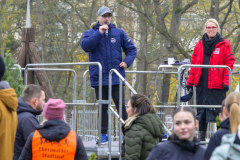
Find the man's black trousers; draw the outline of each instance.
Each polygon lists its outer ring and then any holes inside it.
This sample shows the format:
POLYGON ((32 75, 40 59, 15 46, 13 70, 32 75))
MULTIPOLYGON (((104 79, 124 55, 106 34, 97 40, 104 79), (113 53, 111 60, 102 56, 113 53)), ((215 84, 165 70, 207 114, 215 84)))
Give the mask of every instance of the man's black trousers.
MULTIPOLYGON (((108 126, 108 115, 107 110, 108 112, 108 106, 107 104, 103 104, 102 107, 102 122, 101 133, 103 134, 107 134, 108 126)), ((113 85, 112 88, 112 98, 114 102, 119 114, 119 85, 113 85)), ((122 89, 122 119, 125 121, 127 118, 127 116, 125 104, 124 87, 122 89)), ((108 86, 102 86, 102 100, 108 100, 108 86)), ((99 98, 99 87, 97 86, 93 88, 95 88, 95 93, 98 100, 99 98)))

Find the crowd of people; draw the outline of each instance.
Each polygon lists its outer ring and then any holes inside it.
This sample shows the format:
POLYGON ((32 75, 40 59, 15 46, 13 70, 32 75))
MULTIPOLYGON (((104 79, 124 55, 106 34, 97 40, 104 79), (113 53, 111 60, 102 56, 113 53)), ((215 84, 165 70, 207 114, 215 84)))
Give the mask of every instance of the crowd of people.
MULTIPOLYGON (((123 160, 164 160, 168 159, 175 160, 216 160, 239 159, 240 153, 240 93, 236 92, 232 92, 226 98, 226 93, 228 89, 229 82, 227 69, 219 68, 190 68, 187 84, 187 90, 192 91, 194 86, 196 86, 198 105, 222 105, 221 109, 204 107, 197 109, 197 114, 191 107, 180 107, 176 109, 173 115, 173 133, 167 138, 166 142, 161 142, 162 138, 166 131, 160 118, 147 96, 140 94, 135 94, 131 96, 127 104, 127 108, 123 110, 122 114, 125 121, 122 127, 122 131, 124 136, 121 148, 121 156, 123 160), (200 145, 200 141, 205 141, 206 134, 206 130, 208 122, 215 122, 216 116, 221 119, 220 129, 212 136, 206 149, 200 145), (199 138, 194 136, 197 129, 199 130, 199 138)), ((35 84, 27 85, 24 89, 22 95, 18 99, 13 87, 12 89, 7 81, 1 81, 5 71, 5 63, 0 55, 0 160, 38 160, 42 159, 87 160, 88 158, 83 144, 79 135, 68 126, 63 120, 65 108, 65 103, 60 99, 49 99, 45 105, 45 94, 41 87, 35 84), (42 113, 44 117, 44 121, 40 124, 36 117, 42 113)), ((125 78, 125 69, 131 66, 136 56, 137 52, 136 48, 124 31, 116 27, 111 21, 112 13, 108 7, 102 7, 98 10, 97 17, 97 22, 93 24, 92 29, 86 31, 81 41, 81 47, 88 53, 90 62, 101 62, 103 69, 103 81, 102 100, 108 100, 108 74, 111 69, 116 69, 125 78), (122 58, 122 48, 126 55, 124 61, 122 58)), ((191 60, 191 64, 219 65, 226 65, 233 69, 233 65, 235 61, 232 51, 230 43, 220 35, 220 30, 218 22, 214 19, 209 19, 204 26, 205 33, 195 47, 191 60)), ((108 138, 107 132, 108 130, 107 105, 103 105, 102 110, 102 123, 101 136, 98 143, 108 143, 108 138)), ((119 107, 119 78, 113 73, 112 92, 112 97, 118 111, 120 107, 126 108, 124 103, 119 107)), ((97 66, 90 66, 89 71, 90 73, 91 85, 95 90, 97 99, 99 99, 99 82, 98 78, 99 74, 97 66)), ((121 99, 125 102, 124 91, 121 99)))

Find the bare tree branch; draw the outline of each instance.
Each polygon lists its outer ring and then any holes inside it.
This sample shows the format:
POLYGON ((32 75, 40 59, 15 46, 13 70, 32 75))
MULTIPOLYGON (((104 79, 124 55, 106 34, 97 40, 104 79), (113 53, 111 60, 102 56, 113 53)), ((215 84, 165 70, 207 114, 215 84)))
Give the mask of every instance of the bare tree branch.
POLYGON ((224 25, 227 21, 227 19, 231 11, 233 0, 230 0, 229 5, 228 11, 227 12, 224 18, 224 19, 220 25, 221 31, 222 33, 222 29, 224 25))
POLYGON ((96 5, 96 0, 93 0, 90 13, 89 20, 89 24, 88 22, 89 26, 91 25, 91 21, 94 14, 93 13, 94 8, 96 5))
POLYGON ((79 46, 82 39, 82 37, 81 37, 72 48, 71 51, 69 51, 66 55, 64 59, 64 62, 67 62, 69 57, 70 57, 79 46))
POLYGON ((155 7, 155 11, 157 16, 157 21, 160 26, 165 30, 167 31, 166 24, 165 26, 164 18, 165 18, 167 14, 164 14, 162 15, 159 1, 158 0, 154 0, 155 7))
POLYGON ((48 6, 53 13, 54 15, 61 24, 65 24, 65 23, 60 17, 57 13, 56 11, 52 6, 49 1, 50 0, 45 0, 48 6))
MULTIPOLYGON (((146 14, 141 10, 142 11, 140 11, 130 6, 126 5, 123 1, 119 0, 116 1, 121 5, 126 7, 138 13, 140 13, 144 15, 146 14)), ((130 1, 134 2, 132 0, 130 1)))
POLYGON ((160 60, 160 58, 154 58, 156 59, 148 60, 147 63, 149 65, 156 61, 160 60))
POLYGON ((224 35, 224 39, 226 39, 230 36, 231 36, 233 32, 239 28, 240 28, 240 25, 238 25, 232 29, 229 33, 229 35, 228 33, 225 37, 224 35))
POLYGON ((166 38, 166 40, 170 41, 178 50, 184 57, 190 58, 190 56, 176 40, 167 32, 160 26, 157 24, 155 22, 152 17, 153 16, 147 15, 148 14, 141 12, 143 11, 139 11, 132 7, 125 4, 123 1, 117 0, 117 2, 121 5, 133 10, 139 13, 140 13, 147 18, 151 25, 156 28, 157 31, 166 38))
POLYGON ((228 7, 230 3, 231 2, 228 3, 221 7, 219 11, 221 12, 222 11, 228 7))
MULTIPOLYGON (((76 10, 75 11, 84 24, 87 29, 90 29, 90 27, 87 23, 87 22, 81 14, 76 10)), ((63 0, 72 7, 73 10, 74 8, 74 7, 71 3, 66 0, 63 0)), ((78 4, 78 6, 79 6, 79 5, 78 4)))
POLYGON ((240 41, 240 35, 239 33, 237 39, 236 37, 236 42, 235 42, 232 52, 233 50, 233 54, 235 54, 238 47, 238 45, 240 41))
MULTIPOLYGON (((198 3, 198 0, 193 0, 193 1, 184 6, 180 11, 179 14, 181 14, 181 15, 186 12, 189 8, 198 3)), ((176 14, 177 14, 177 13, 176 12, 176 14)))

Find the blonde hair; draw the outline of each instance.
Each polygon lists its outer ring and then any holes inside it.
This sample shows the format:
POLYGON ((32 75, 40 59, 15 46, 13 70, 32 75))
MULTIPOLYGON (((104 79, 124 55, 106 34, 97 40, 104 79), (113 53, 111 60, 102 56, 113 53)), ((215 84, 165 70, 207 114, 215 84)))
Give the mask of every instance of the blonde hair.
POLYGON ((204 26, 204 32, 206 32, 207 23, 210 22, 211 22, 215 23, 218 29, 218 33, 221 33, 221 30, 219 24, 216 19, 211 18, 207 20, 204 26))
POLYGON ((239 123, 240 125, 240 110, 239 106, 240 102, 240 93, 238 92, 233 92, 229 94, 226 99, 225 106, 229 114, 230 125, 231 129, 231 133, 233 133, 237 132, 238 128, 239 123))
POLYGON ((41 126, 45 125, 43 124, 48 121, 44 116, 44 120, 40 123, 41 126))

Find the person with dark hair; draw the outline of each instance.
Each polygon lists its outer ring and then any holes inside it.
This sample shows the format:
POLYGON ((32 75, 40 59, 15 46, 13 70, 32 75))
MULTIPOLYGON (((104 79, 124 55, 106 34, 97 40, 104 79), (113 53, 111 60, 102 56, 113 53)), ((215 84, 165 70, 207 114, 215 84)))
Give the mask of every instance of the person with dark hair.
POLYGON ((50 98, 44 107, 43 112, 44 120, 42 124, 37 127, 36 131, 30 134, 24 147, 19 160, 36 160, 47 159, 56 160, 60 159, 69 160, 87 160, 88 158, 84 147, 79 135, 68 126, 63 120, 64 115, 65 111, 64 110, 66 106, 64 102, 60 99, 52 99, 50 98))
POLYGON ((207 149, 205 153, 204 159, 207 160, 209 160, 212 154, 212 153, 216 147, 220 146, 222 137, 226 134, 229 134, 230 132, 230 126, 229 115, 227 110, 225 106, 226 100, 225 102, 226 98, 222 103, 222 107, 220 109, 219 117, 222 122, 220 124, 221 129, 216 132, 213 136, 211 136, 207 149))
MULTIPOLYGON (((88 53, 90 62, 97 62, 101 63, 102 67, 102 100, 108 100, 109 73, 111 69, 116 69, 125 79, 125 69, 129 68, 133 62, 137 54, 137 50, 135 46, 130 39, 122 29, 116 27, 111 21, 112 14, 109 8, 104 6, 98 10, 97 15, 97 19, 98 21, 91 25, 91 29, 85 31, 80 44, 83 50, 88 53), (122 57, 122 51, 126 52, 125 53, 125 58, 122 57)), ((118 111, 119 111, 119 107, 122 107, 122 119, 126 121, 127 117, 125 108, 124 87, 122 94, 122 106, 119 106, 119 78, 116 74, 112 74, 112 98, 115 104, 118 111)), ((108 142, 108 137, 107 133, 108 127, 108 115, 107 117, 108 105, 103 103, 102 108, 102 113, 101 138, 101 144, 104 144, 108 142)), ((99 98, 99 67, 96 65, 90 65, 89 68, 90 79, 91 83, 91 87, 95 88, 95 93, 98 100, 99 98)))
MULTIPOLYGON (((233 71, 233 65, 235 61, 230 42, 222 37, 220 34, 220 28, 217 20, 211 18, 207 20, 204 26, 205 32, 201 39, 196 45, 193 52, 191 59, 191 64, 196 65, 225 65, 229 67, 233 71)), ((189 91, 193 89, 194 84, 196 88, 196 99, 197 105, 221 105, 222 101, 226 98, 226 93, 229 87, 229 70, 222 68, 191 68, 189 72, 189 76, 187 82, 187 87, 189 91)), ((208 122, 216 122, 216 118, 219 113, 219 108, 197 108, 197 119, 199 122, 199 134, 198 134, 200 141, 205 141, 208 122)))
POLYGON ((195 130, 198 126, 198 121, 196 120, 195 113, 193 109, 189 107, 179 107, 175 112, 173 116, 173 129, 174 131, 172 135, 170 135, 167 141, 159 144, 152 150, 147 159, 148 160, 203 160, 205 151, 200 145, 199 141, 194 135, 195 130))
POLYGON ((18 117, 18 124, 17 131, 14 148, 14 155, 13 160, 18 160, 19 157, 26 142, 29 135, 36 130, 37 125, 39 125, 39 123, 36 117, 36 116, 41 114, 43 107, 45 104, 45 94, 43 90, 42 90, 40 86, 34 84, 30 84, 25 87, 22 94, 23 95, 18 98, 18 107, 17 111, 18 117))
POLYGON ((126 120, 124 126, 123 124, 122 129, 124 136, 123 142, 121 148, 122 148, 121 155, 123 160, 145 160, 152 149, 159 141, 159 137, 161 139, 165 132, 162 122, 159 117, 156 113, 154 108, 148 98, 144 95, 138 94, 136 94, 132 96, 128 102, 128 105, 126 111, 128 115, 128 119, 126 120))
POLYGON ((227 96, 225 106, 225 111, 229 117, 230 126, 230 130, 232 134, 227 134, 223 136, 222 135, 221 145, 216 148, 213 152, 211 157, 210 160, 238 160, 240 156, 240 93, 238 92, 232 92, 227 96))
POLYGON ((3 76, 5 72, 5 64, 2 57, 0 55, 0 160, 12 160, 13 156, 15 138, 17 127, 18 122, 17 119, 17 112, 16 112, 18 105, 17 96, 13 88, 10 88, 9 82, 5 81, 1 81, 3 76))

